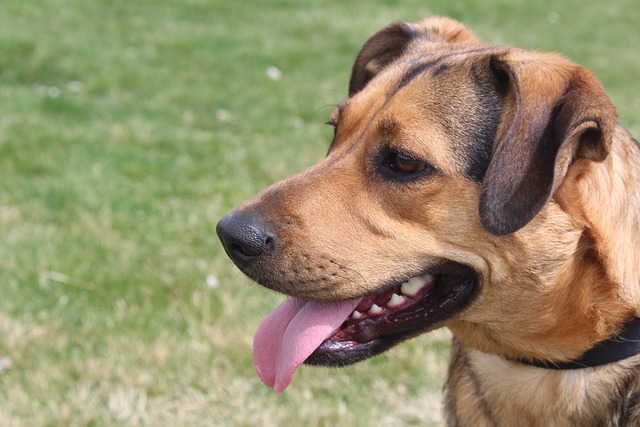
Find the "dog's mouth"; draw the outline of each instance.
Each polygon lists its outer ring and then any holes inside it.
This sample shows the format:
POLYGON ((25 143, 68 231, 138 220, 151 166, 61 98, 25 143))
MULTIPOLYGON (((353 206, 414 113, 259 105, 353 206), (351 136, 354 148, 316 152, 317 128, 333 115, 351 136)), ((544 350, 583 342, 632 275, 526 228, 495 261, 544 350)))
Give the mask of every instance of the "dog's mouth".
POLYGON ((400 342, 435 328, 467 306, 475 294, 478 282, 476 273, 468 267, 458 264, 450 263, 428 273, 414 277, 409 280, 377 294, 361 299, 355 309, 336 331, 317 348, 304 363, 316 365, 341 366, 354 363, 380 353, 400 342))
POLYGON ((264 383, 280 392, 288 386, 298 365, 302 363, 329 366, 345 366, 376 355, 405 340, 438 327, 468 306, 473 300, 479 290, 479 278, 472 268, 458 263, 448 262, 405 281, 391 284, 378 293, 346 301, 324 302, 308 302, 290 298, 264 320, 257 331, 254 343, 254 359, 258 373, 264 383))

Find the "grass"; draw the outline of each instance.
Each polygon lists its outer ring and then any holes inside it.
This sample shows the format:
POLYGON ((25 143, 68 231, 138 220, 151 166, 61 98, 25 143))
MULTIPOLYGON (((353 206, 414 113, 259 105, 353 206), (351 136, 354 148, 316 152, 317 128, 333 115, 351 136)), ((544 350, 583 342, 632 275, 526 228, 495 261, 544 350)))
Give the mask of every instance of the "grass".
POLYGON ((302 368, 291 386, 280 398, 258 382, 251 360, 252 335, 258 323, 282 298, 250 284, 227 260, 215 236, 215 222, 234 205, 273 182, 313 163, 324 155, 332 131, 323 125, 332 107, 344 99, 352 60, 366 38, 392 20, 415 20, 437 13, 462 20, 486 41, 561 52, 594 70, 617 105, 622 122, 634 135, 640 135, 640 56, 639 10, 633 0, 613 0, 608 2, 496 0, 465 2, 404 0, 346 4, 337 0, 310 1, 100 0, 5 0, 0 3, 0 317, 0 426, 272 426, 281 425, 340 426, 440 424, 440 395, 449 343, 446 331, 423 336, 383 356, 341 371, 302 368))

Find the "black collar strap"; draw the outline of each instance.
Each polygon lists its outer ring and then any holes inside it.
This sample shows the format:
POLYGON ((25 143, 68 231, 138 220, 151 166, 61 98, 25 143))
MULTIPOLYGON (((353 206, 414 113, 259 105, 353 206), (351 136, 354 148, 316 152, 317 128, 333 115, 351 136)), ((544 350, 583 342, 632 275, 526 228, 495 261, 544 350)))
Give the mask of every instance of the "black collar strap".
POLYGON ((586 352, 579 358, 573 361, 556 363, 540 361, 520 361, 523 363, 533 366, 543 368, 561 370, 579 369, 599 366, 620 361, 640 353, 640 316, 624 326, 620 333, 598 344, 586 352))

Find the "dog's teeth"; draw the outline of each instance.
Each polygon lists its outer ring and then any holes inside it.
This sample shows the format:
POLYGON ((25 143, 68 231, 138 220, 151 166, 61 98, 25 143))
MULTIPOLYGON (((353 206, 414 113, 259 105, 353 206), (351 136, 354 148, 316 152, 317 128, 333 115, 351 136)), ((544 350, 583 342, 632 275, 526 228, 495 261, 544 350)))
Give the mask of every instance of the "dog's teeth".
POLYGON ((364 314, 356 310, 354 310, 351 316, 354 319, 361 319, 364 315, 364 314))
POLYGON ((380 307, 376 304, 373 304, 371 308, 369 309, 368 314, 372 316, 377 315, 382 313, 384 309, 380 307))
POLYGON ((401 290, 402 294, 410 296, 415 296, 425 284, 425 278, 422 276, 412 278, 406 282, 401 285, 401 290))
POLYGON ((392 308, 399 306, 405 302, 405 298, 402 296, 394 293, 391 298, 389 302, 387 303, 387 307, 392 308))

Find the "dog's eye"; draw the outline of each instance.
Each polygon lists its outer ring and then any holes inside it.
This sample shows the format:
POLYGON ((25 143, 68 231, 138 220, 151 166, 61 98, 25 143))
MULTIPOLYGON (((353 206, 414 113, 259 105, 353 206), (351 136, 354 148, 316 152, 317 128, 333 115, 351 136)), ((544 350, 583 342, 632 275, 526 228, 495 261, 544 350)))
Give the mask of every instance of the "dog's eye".
POLYGON ((415 174, 423 171, 429 166, 425 162, 413 158, 406 155, 395 152, 389 152, 382 163, 394 171, 404 174, 415 174))

